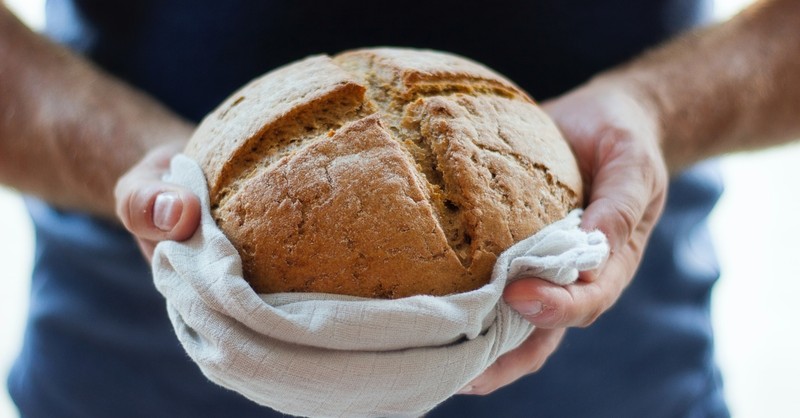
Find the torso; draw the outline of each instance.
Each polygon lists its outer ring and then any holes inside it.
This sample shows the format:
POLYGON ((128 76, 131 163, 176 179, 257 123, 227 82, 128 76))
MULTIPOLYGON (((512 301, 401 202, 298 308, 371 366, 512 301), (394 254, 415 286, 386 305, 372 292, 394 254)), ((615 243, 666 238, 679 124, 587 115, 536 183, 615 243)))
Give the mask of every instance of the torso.
MULTIPOLYGON (((414 46, 452 51, 484 63, 509 77, 539 100, 561 93, 601 70, 632 57, 648 47, 704 20, 708 3, 694 0, 521 1, 469 2, 460 1, 348 2, 151 0, 121 3, 98 0, 49 0, 47 34, 81 52, 108 71, 145 90, 188 118, 198 120, 233 90, 264 71, 308 55, 374 45, 414 46)), ((235 394, 209 383, 183 353, 169 325, 162 297, 154 290, 148 269, 131 238, 119 229, 79 214, 62 213, 32 200, 31 209, 39 237, 32 291, 31 314, 23 353, 18 360, 8 383, 13 396, 26 416, 270 416, 268 411, 235 394)), ((571 331, 543 371, 489 397, 455 397, 429 416, 677 416, 694 408, 706 415, 726 414, 716 369, 710 356, 711 339, 707 309, 709 290, 717 276, 713 256, 705 264, 686 259, 687 247, 708 249, 701 223, 720 192, 713 170, 706 167, 691 171, 674 182, 664 220, 655 232, 639 276, 614 308, 589 329, 571 331)))

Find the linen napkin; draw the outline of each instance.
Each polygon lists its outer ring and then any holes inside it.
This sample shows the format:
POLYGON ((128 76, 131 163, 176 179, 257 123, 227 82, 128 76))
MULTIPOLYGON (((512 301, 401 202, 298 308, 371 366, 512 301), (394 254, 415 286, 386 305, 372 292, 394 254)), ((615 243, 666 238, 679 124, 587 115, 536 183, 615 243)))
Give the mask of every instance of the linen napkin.
POLYGON ((190 188, 201 198, 202 223, 192 238, 183 242, 166 241, 158 244, 153 259, 154 283, 166 299, 168 314, 181 345, 209 379, 256 402, 290 415, 320 417, 393 417, 418 416, 432 409, 480 374, 501 355, 520 345, 533 331, 533 326, 501 300, 504 286, 520 274, 537 276, 563 285, 577 279, 579 271, 597 268, 608 256, 608 244, 600 231, 586 232, 579 229, 579 210, 502 253, 494 268, 491 283, 473 291, 440 297, 416 296, 393 300, 379 300, 315 293, 256 294, 242 277, 241 261, 235 249, 219 229, 210 215, 207 187, 201 168, 187 156, 179 155, 172 160, 169 180, 190 188))

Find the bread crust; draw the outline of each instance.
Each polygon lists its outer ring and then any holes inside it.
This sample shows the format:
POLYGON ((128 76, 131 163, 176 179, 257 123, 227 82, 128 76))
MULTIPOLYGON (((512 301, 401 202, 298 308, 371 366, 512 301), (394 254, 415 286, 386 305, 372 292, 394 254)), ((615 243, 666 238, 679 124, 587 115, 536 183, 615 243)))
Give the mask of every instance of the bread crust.
POLYGON ((441 52, 391 48, 376 48, 346 52, 333 57, 316 56, 282 67, 244 86, 204 119, 187 146, 186 153, 199 162, 209 182, 212 215, 242 256, 245 277, 259 293, 292 292, 323 292, 375 298, 397 298, 421 294, 443 295, 475 289, 488 282, 497 254, 581 205, 582 185, 575 158, 553 123, 519 87, 485 67, 463 58, 441 52))

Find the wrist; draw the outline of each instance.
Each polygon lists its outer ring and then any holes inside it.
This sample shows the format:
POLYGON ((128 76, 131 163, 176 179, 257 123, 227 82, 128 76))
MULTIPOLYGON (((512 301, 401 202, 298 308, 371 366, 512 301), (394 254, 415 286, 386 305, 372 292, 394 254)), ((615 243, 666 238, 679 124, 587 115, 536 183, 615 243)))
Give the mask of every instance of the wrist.
POLYGON ((586 87, 600 94, 609 96, 610 105, 621 108, 626 110, 617 113, 625 114, 628 118, 635 119, 642 130, 650 133, 648 136, 654 140, 666 165, 669 172, 674 173, 687 166, 693 161, 691 151, 688 147, 681 146, 684 126, 674 120, 674 111, 666 97, 659 93, 661 88, 655 87, 653 83, 661 83, 651 79, 648 74, 622 68, 622 69, 598 75, 587 83, 586 87))
POLYGON ((622 107, 630 117, 635 117, 643 128, 650 132, 652 137, 660 148, 664 151, 667 128, 664 115, 663 105, 657 92, 649 88, 648 82, 644 78, 634 74, 618 73, 612 73, 602 74, 592 79, 587 83, 587 87, 611 97, 612 105, 622 107))

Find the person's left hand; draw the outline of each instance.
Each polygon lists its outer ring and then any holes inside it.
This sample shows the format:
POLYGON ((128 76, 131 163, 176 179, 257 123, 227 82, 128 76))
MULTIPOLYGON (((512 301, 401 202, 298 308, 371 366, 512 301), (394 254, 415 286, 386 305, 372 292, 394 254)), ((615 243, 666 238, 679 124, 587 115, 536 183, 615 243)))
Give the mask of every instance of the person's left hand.
POLYGON ((633 277, 642 257, 647 240, 663 209, 667 189, 668 175, 661 149, 658 116, 653 109, 644 105, 634 86, 619 79, 597 79, 569 93, 542 105, 559 127, 575 153, 587 193, 587 206, 583 214, 581 226, 584 230, 600 230, 607 236, 611 250, 611 256, 598 271, 582 272, 577 282, 566 286, 555 285, 544 280, 533 278, 519 279, 509 284, 504 291, 504 300, 537 327, 527 341, 517 348, 501 356, 496 362, 459 392, 463 394, 487 394, 541 368, 548 356, 554 352, 568 327, 587 327, 614 304, 633 277))

